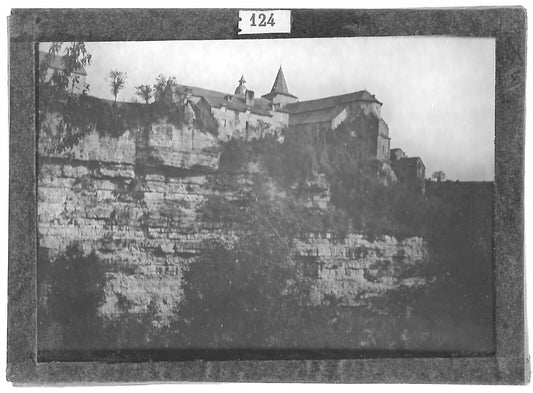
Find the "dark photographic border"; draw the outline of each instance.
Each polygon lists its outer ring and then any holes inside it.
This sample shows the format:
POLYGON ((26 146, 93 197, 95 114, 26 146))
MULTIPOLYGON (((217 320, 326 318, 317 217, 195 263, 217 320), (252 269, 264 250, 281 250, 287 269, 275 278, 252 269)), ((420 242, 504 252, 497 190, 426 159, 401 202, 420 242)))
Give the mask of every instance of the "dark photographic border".
POLYGON ((288 34, 238 36, 238 9, 138 10, 123 9, 89 10, 55 9, 13 10, 9 19, 10 47, 10 161, 7 378, 17 384, 113 383, 162 381, 204 381, 409 383, 523 384, 529 380, 529 364, 526 346, 524 285, 524 164, 526 41, 526 10, 520 7, 503 8, 406 9, 398 10, 292 10, 292 33, 288 34), (364 36, 425 36, 492 37, 496 40, 494 230, 495 319, 496 351, 494 355, 463 357, 355 358, 349 352, 335 359, 277 360, 186 361, 176 362, 37 362, 36 321, 37 230, 36 225, 36 124, 35 43, 46 41, 119 41, 239 39, 243 38, 266 39, 364 36))

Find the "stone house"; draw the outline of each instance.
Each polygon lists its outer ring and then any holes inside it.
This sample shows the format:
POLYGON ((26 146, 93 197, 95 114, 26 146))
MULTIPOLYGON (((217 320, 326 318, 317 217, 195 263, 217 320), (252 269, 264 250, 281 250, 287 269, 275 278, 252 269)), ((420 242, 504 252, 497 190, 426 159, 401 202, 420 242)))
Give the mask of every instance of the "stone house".
POLYGON ((233 94, 224 93, 192 86, 186 86, 191 92, 190 100, 195 104, 202 103, 210 108, 218 124, 219 138, 225 140, 235 137, 241 137, 246 139, 262 137, 266 132, 274 133, 289 125, 289 113, 283 108, 287 103, 296 102, 298 98, 289 93, 282 69, 280 67, 271 91, 261 97, 256 97, 254 91, 246 88, 244 76, 241 77, 233 94))
POLYGON ((241 76, 233 95, 191 86, 186 86, 191 92, 190 100, 213 114, 218 124, 219 138, 225 140, 235 137, 248 139, 261 137, 266 133, 278 132, 288 126, 292 129, 302 129, 310 132, 333 131, 340 126, 348 127, 354 139, 355 152, 362 163, 370 163, 369 170, 376 172, 376 176, 385 184, 399 181, 423 186, 425 175, 425 166, 420 157, 407 157, 401 148, 390 149, 389 127, 381 115, 382 103, 372 94, 366 90, 311 100, 301 101, 289 91, 282 68, 280 66, 270 92, 258 98, 252 90, 246 89, 244 76, 241 76))
POLYGON ((390 150, 390 158, 391 162, 393 162, 399 159, 406 157, 406 155, 404 151, 400 148, 395 148, 390 150))
POLYGON ((388 124, 381 118, 381 102, 373 95, 365 90, 347 94, 299 102, 297 97, 290 93, 281 67, 280 67, 270 92, 258 98, 253 91, 246 88, 244 76, 239 80, 234 95, 191 86, 186 86, 191 92, 191 100, 196 104, 202 103, 210 108, 212 113, 217 120, 219 128, 219 136, 223 141, 235 137, 247 138, 260 137, 260 133, 278 131, 287 126, 294 128, 303 128, 310 131, 333 130, 345 121, 353 131, 353 136, 358 139, 359 156, 388 164, 390 155, 390 141, 388 124))
POLYGON ((324 130, 335 129, 344 121, 352 131, 352 135, 358 140, 359 155, 365 159, 376 159, 383 162, 388 162, 390 145, 389 130, 387 123, 381 117, 381 109, 382 103, 367 90, 347 94, 288 104, 284 109, 290 113, 289 126, 319 131, 324 130))
MULTIPOLYGON (((420 157, 407 158, 401 149, 390 149, 389 127, 381 116, 382 103, 372 94, 365 90, 346 94, 311 100, 301 101, 289 91, 282 68, 280 66, 270 92, 257 98, 253 90, 248 89, 243 74, 233 94, 221 92, 193 86, 182 85, 188 92, 186 100, 202 112, 211 112, 217 124, 219 140, 227 140, 233 138, 253 139, 260 138, 268 133, 279 133, 288 126, 315 132, 334 130, 342 124, 348 127, 355 140, 354 146, 358 157, 365 162, 371 162, 370 167, 376 170, 378 176, 386 182, 403 181, 410 179, 424 179, 426 169, 420 157)), ((81 93, 86 79, 87 72, 82 68, 73 72, 71 78, 74 82, 74 93, 81 93)), ((65 69, 62 56, 54 56, 48 66, 47 79, 56 71, 65 69)), ((46 57, 46 52, 39 52, 39 60, 41 65, 46 57)), ((188 107, 193 118, 192 108, 188 107)))
MULTIPOLYGON (((399 181, 413 186, 420 189, 424 192, 425 190, 425 165, 420 157, 408 157, 404 154, 397 159, 395 155, 393 156, 391 151, 391 165, 399 181)), ((393 149, 397 154, 397 149, 393 149)))

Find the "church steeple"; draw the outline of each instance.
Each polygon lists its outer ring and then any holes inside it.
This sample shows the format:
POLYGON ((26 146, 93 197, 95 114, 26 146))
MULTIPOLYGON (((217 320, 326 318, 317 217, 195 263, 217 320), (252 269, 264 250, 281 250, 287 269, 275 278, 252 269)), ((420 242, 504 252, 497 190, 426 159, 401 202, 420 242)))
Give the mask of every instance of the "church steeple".
POLYGON ((263 95, 262 97, 272 102, 273 107, 281 107, 289 103, 297 102, 297 97, 289 93, 289 92, 285 78, 281 65, 280 66, 270 93, 263 95))
POLYGON ((239 81, 239 85, 236 89, 234 94, 237 95, 245 95, 247 89, 244 85, 246 82, 243 75, 241 75, 241 77, 239 81))
POLYGON ((288 88, 287 85, 281 65, 280 65, 278 72, 273 85, 270 94, 274 93, 289 94, 288 88))

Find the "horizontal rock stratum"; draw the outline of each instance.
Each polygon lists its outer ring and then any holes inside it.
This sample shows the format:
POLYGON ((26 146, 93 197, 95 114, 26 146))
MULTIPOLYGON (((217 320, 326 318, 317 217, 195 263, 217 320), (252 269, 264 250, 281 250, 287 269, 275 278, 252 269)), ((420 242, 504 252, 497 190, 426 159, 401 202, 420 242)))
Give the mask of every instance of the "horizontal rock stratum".
MULTIPOLYGON (((218 175, 220 150, 218 137, 186 125, 179 128, 161 119, 147 130, 140 127, 126 131, 119 136, 100 135, 96 130, 86 135, 75 146, 58 154, 49 150, 50 141, 43 137, 39 141, 38 206, 39 246, 49 251, 52 256, 64 251, 73 241, 81 244, 86 252, 93 250, 108 266, 106 300, 100 311, 106 314, 117 314, 119 297, 129 298, 132 312, 143 312, 153 299, 161 313, 170 313, 180 303, 182 273, 201 251, 203 241, 216 238, 231 241, 236 235, 223 228, 223 223, 202 220, 198 213, 199 206, 214 192, 210 186, 218 175)), ((369 296, 375 296, 403 285, 410 286, 424 284, 420 280, 401 277, 405 269, 425 262, 427 258, 426 244, 421 237, 411 237, 400 240, 390 236, 381 236, 371 239, 362 234, 350 234, 338 239, 326 234, 311 234, 305 239, 298 240, 294 246, 294 255, 302 264, 307 274, 316 279, 313 301, 320 304, 329 294, 338 298, 345 305, 356 305, 369 296)), ((319 208, 328 207, 329 195, 325 181, 319 178, 320 187, 310 187, 307 191, 311 207, 314 199, 319 208)), ((240 181, 245 184, 246 174, 240 173, 240 181)), ((51 116, 52 129, 56 127, 51 116)))

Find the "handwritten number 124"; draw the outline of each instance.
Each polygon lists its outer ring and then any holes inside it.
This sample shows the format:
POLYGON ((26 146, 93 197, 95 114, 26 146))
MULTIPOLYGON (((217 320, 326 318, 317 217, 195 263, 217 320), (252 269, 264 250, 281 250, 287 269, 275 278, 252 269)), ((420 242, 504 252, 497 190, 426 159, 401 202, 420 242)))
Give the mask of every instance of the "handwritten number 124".
POLYGON ((270 13, 270 15, 267 21, 267 16, 263 13, 258 13, 257 18, 258 24, 256 24, 256 14, 252 12, 252 15, 250 19, 251 25, 252 26, 256 26, 265 27, 267 24, 273 26, 275 25, 274 17, 274 13, 270 13))

